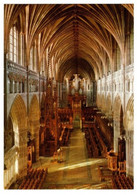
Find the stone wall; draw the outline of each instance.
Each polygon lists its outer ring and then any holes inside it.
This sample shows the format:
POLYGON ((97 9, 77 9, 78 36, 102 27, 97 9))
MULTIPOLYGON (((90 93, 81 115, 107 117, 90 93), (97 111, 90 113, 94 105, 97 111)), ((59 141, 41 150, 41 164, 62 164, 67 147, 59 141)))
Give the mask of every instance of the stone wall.
POLYGON ((105 76, 101 79, 97 81, 97 105, 102 112, 113 121, 114 135, 114 151, 118 153, 118 138, 120 137, 121 125, 124 127, 124 131, 126 132, 124 136, 127 141, 126 142, 126 156, 127 162, 126 166, 127 170, 127 174, 133 176, 133 136, 129 136, 129 129, 131 131, 130 132, 134 132, 133 126, 134 122, 134 98, 133 100, 134 94, 133 84, 134 82, 134 64, 132 64, 125 67, 125 70, 122 69, 111 74, 107 76, 105 76), (122 114, 122 118, 121 120, 121 116, 122 114))

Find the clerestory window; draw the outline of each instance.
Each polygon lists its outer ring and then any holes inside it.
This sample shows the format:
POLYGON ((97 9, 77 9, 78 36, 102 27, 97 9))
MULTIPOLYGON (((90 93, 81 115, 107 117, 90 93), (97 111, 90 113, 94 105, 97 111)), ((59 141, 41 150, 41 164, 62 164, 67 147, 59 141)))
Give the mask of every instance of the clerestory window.
POLYGON ((9 60, 14 61, 12 62, 18 63, 18 32, 16 27, 15 26, 11 28, 9 36, 9 60))

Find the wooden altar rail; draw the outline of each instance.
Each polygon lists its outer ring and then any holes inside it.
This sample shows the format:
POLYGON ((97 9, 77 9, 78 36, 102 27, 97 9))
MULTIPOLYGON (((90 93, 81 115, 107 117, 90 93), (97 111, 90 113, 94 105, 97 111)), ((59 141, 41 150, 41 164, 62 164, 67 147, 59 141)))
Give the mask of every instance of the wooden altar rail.
POLYGON ((133 182, 131 178, 125 176, 125 174, 121 174, 123 175, 117 175, 112 178, 112 187, 115 189, 133 189, 133 182))
POLYGON ((30 169, 32 170, 29 170, 27 175, 22 182, 18 188, 19 189, 41 189, 43 183, 47 175, 47 169, 37 169, 39 170, 35 169, 30 169))

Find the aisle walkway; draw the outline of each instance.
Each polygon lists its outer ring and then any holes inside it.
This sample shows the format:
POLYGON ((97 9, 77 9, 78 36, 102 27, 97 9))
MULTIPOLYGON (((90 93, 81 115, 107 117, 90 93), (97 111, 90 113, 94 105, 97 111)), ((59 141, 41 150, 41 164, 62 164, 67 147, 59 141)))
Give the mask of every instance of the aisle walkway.
POLYGON ((86 144, 85 141, 84 133, 79 129, 74 129, 72 133, 71 134, 69 145, 68 147, 63 147, 63 162, 61 163, 53 162, 51 158, 42 157, 39 162, 35 163, 33 167, 41 167, 43 168, 48 167, 48 174, 46 180, 43 185, 43 189, 93 189, 104 188, 108 188, 106 182, 100 182, 100 179, 98 173, 98 166, 101 165, 106 165, 107 161, 106 159, 102 158, 93 158, 91 159, 87 158, 86 144))
POLYGON ((72 133, 70 139, 70 143, 66 153, 66 160, 65 167, 62 167, 62 170, 64 170, 64 178, 66 182, 77 183, 87 183, 87 181, 91 180, 91 172, 90 167, 88 164, 86 150, 85 140, 84 133, 82 133, 80 129, 75 129, 72 133))

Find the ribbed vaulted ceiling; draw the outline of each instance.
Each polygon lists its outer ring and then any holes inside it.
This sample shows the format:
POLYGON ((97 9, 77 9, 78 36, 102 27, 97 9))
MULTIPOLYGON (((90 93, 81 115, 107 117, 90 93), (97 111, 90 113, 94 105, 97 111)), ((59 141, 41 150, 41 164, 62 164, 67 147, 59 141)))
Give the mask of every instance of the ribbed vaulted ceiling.
POLYGON ((29 66, 29 55, 31 46, 36 39, 38 40, 39 56, 39 65, 40 67, 43 54, 48 47, 49 49, 51 58, 54 57, 54 61, 57 70, 57 79, 62 78, 66 75, 70 76, 77 72, 86 77, 90 77, 92 80, 97 79, 109 71, 113 70, 113 52, 114 44, 117 44, 120 49, 122 55, 123 55, 125 46, 125 34, 129 31, 130 27, 126 25, 126 21, 133 21, 133 5, 129 4, 118 5, 94 4, 91 5, 87 4, 73 4, 69 5, 65 4, 36 5, 33 4, 29 5, 5 5, 5 10, 4 14, 5 18, 5 52, 7 49, 8 36, 10 27, 18 20, 19 25, 22 32, 25 33, 26 52, 27 62, 29 66), (106 66, 109 61, 110 67, 106 66), (61 72, 61 77, 58 76, 61 72))

